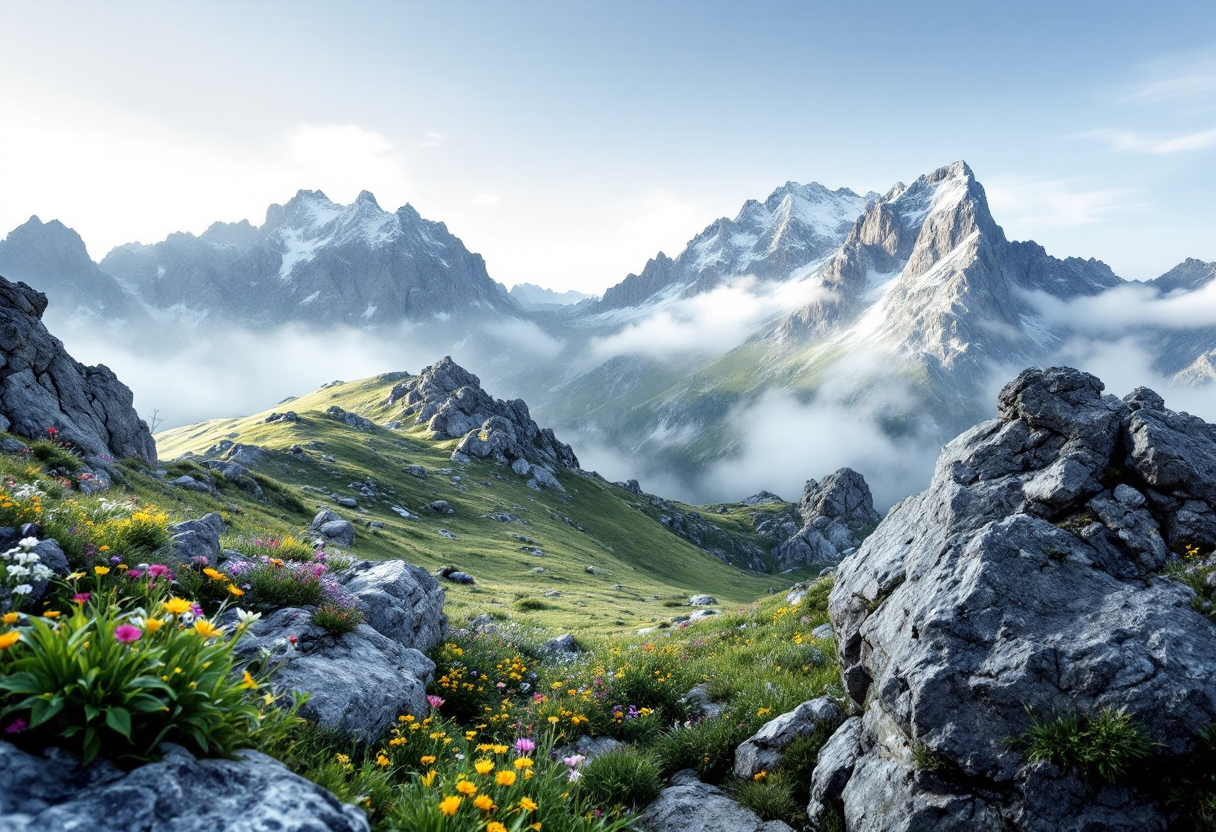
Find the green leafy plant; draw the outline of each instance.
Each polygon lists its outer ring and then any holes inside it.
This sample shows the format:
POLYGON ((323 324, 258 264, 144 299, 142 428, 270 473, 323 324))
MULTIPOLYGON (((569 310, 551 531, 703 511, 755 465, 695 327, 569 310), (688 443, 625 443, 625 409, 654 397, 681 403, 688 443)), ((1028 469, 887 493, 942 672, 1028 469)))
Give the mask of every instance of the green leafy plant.
POLYGON ((154 617, 141 610, 124 611, 120 601, 109 597, 77 602, 70 614, 54 618, 27 618, 25 625, 9 630, 18 637, 0 656, 0 719, 19 719, 27 740, 70 748, 87 764, 104 749, 113 756, 148 761, 162 740, 193 747, 202 754, 229 754, 243 745, 258 724, 260 710, 248 692, 259 684, 250 676, 234 672, 233 644, 241 632, 226 633, 202 618, 188 626, 173 615, 189 611, 189 602, 170 598, 154 617))
POLYGON ((660 773, 658 763, 651 754, 639 750, 633 746, 626 745, 596 757, 583 765, 581 783, 584 794, 593 805, 606 809, 620 805, 631 807, 643 806, 656 799, 661 788, 660 773))
POLYGON ((684 768, 691 768, 697 770, 702 779, 711 782, 721 782, 733 768, 734 749, 752 733, 745 727, 740 729, 737 723, 723 717, 706 720, 690 727, 683 727, 666 732, 654 742, 653 749, 657 756, 663 773, 667 775, 684 768))
POLYGON ((1072 712, 1055 713, 1049 718, 1032 717, 1032 724, 1020 738, 1029 761, 1049 761, 1063 769, 1075 769, 1086 776, 1114 782, 1125 775, 1133 764, 1149 756, 1152 745, 1130 715, 1125 710, 1106 707, 1092 713, 1072 712))
POLYGON ((805 818, 806 803, 795 800, 791 783, 780 778, 767 776, 765 772, 765 777, 740 782, 734 789, 734 797, 739 803, 753 811, 764 820, 780 820, 789 823, 797 823, 805 818))

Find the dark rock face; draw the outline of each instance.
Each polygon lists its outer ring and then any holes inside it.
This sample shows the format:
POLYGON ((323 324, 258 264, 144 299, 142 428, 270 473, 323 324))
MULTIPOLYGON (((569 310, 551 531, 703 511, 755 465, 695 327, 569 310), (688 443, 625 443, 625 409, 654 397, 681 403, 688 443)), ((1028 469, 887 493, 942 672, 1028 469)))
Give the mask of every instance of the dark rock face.
POLYGON ((346 591, 359 599, 359 606, 368 624, 383 635, 407 647, 427 652, 442 639, 447 620, 443 610, 445 598, 444 590, 426 570, 401 560, 390 560, 380 562, 360 561, 341 576, 346 591))
POLYGON ((448 356, 433 365, 424 368, 420 374, 395 386, 384 404, 389 407, 405 401, 401 416, 413 416, 415 424, 427 424, 436 439, 462 438, 452 457, 491 459, 508 466, 522 459, 529 465, 519 467, 521 476, 530 476, 541 484, 547 484, 543 477, 557 468, 578 468, 579 463, 570 446, 559 442, 551 429, 539 427, 531 417, 526 403, 520 399, 506 401, 494 399, 481 388, 479 378, 458 365, 448 356), (534 467, 544 470, 545 474, 538 474, 534 467))
POLYGON ((56 428, 61 439, 69 441, 91 458, 106 464, 114 458, 137 457, 155 463, 157 450, 148 428, 133 409, 131 392, 106 366, 86 367, 68 356, 62 343, 47 331, 41 320, 47 305, 46 297, 22 283, 14 284, 0 277, 0 429, 31 438, 45 438, 47 428, 56 428))
POLYGON ((1072 369, 1026 370, 999 395, 1000 417, 964 433, 942 450, 930 489, 897 505, 856 553, 842 561, 829 602, 847 692, 864 714, 846 724, 824 750, 832 763, 815 769, 810 815, 817 825, 832 809, 842 811, 849 831, 1002 828, 1034 830, 1147 830, 1167 827, 1153 797, 1126 786, 1092 781, 1042 762, 1029 766, 1017 742, 1035 715, 1125 708, 1154 744, 1154 767, 1179 766, 1196 747, 1198 730, 1216 720, 1216 625, 1191 607, 1192 590, 1160 574, 1170 548, 1216 543, 1216 427, 1165 408, 1160 396, 1141 388, 1122 400, 1103 394, 1100 380, 1072 369), (916 768, 914 748, 942 762, 935 775, 916 768))
POLYGON ((62 755, 34 756, 0 741, 0 828, 8 832, 69 832, 86 828, 95 832, 144 832, 155 829, 172 829, 178 832, 237 832, 241 830, 291 830, 295 832, 366 832, 370 827, 363 812, 289 770, 278 761, 255 751, 240 751, 235 759, 197 759, 179 746, 163 745, 164 759, 125 772, 107 761, 100 761, 80 771, 75 760, 62 755))
POLYGON ((798 508, 804 523, 802 529, 774 548, 773 553, 781 567, 807 563, 837 562, 844 555, 860 546, 862 541, 877 525, 881 518, 875 510, 870 490, 863 476, 852 469, 842 468, 819 482, 808 480, 798 508))

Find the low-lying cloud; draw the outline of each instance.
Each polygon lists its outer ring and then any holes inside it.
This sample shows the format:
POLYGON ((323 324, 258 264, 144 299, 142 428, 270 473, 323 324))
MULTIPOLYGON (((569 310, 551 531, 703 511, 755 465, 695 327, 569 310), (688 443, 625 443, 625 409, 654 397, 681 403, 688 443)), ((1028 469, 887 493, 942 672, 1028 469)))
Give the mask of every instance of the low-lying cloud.
POLYGON ((826 296, 827 292, 813 279, 779 283, 761 282, 750 276, 736 279, 707 292, 663 304, 640 319, 629 323, 611 335, 594 338, 590 345, 591 356, 598 361, 629 354, 646 356, 661 360, 694 353, 709 357, 721 355, 742 344, 765 323, 778 315, 826 296))

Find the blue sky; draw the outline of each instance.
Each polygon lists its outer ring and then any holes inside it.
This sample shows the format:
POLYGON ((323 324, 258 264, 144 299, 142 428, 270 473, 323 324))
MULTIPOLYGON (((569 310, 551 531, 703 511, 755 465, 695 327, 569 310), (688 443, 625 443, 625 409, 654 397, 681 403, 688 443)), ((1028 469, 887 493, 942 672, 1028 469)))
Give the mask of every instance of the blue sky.
POLYGON ((1151 278, 1190 256, 1216 261, 1216 6, 1204 2, 947 2, 283 3, 9 2, 0 37, 0 235, 34 214, 76 227, 98 260, 113 244, 156 240, 177 229, 201 232, 213 219, 262 221, 266 206, 313 187, 344 203, 366 187, 390 210, 408 201, 485 256, 492 277, 600 292, 662 249, 673 255, 704 226, 789 180, 880 191, 957 159, 966 159, 988 190, 995 217, 1013 239, 1035 239, 1055 255, 1097 256, 1127 278, 1151 278))

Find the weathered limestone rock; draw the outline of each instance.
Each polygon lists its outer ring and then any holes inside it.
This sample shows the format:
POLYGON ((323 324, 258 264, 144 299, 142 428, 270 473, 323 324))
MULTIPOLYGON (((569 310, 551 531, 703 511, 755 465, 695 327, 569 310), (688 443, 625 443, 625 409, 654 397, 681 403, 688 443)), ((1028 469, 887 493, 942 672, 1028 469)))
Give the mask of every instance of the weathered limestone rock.
POLYGON ((781 566, 809 563, 831 563, 860 546, 862 541, 877 525, 881 518, 875 510, 870 490, 862 475, 848 468, 842 468, 824 479, 822 483, 808 480, 798 509, 804 524, 801 529, 774 548, 772 553, 781 566))
POLYGON ((645 832, 687 832, 694 829, 703 832, 793 832, 790 826, 780 821, 763 822, 755 813, 741 805, 716 786, 701 782, 693 770, 688 769, 677 773, 671 778, 672 785, 662 790, 658 799, 647 808, 637 821, 636 827, 645 832))
POLYGON ((401 560, 391 560, 381 562, 361 561, 339 576, 346 592, 357 597, 367 624, 380 633, 405 647, 410 647, 424 652, 439 644, 447 622, 443 610, 445 595, 443 588, 426 570, 401 560))
POLYGON ((72 359, 60 341, 48 332, 40 319, 47 306, 46 296, 21 283, 14 284, 0 277, 0 429, 33 439, 45 438, 49 427, 57 430, 59 439, 73 443, 90 464, 109 465, 115 458, 136 457, 155 463, 157 450, 148 428, 132 407, 133 393, 105 366, 87 367, 72 359))
POLYGON ((150 832, 166 828, 179 832, 249 832, 273 829, 282 832, 367 832, 371 828, 362 810, 341 802, 326 790, 293 773, 278 761, 255 751, 239 751, 236 759, 197 759, 184 749, 168 744, 162 746, 163 760, 125 771, 103 759, 81 770, 74 759, 54 751, 38 757, 0 741, 0 828, 8 832, 150 832))
POLYGON ((811 821, 818 824, 837 799, 849 832, 895 832, 916 829, 1150 830, 1167 825, 1153 796, 1124 785, 1098 783, 1044 764, 1028 765, 1016 741, 1035 715, 1125 708, 1154 744, 1151 768, 1185 764, 1201 727, 1216 722, 1216 624, 1191 608, 1192 590, 1158 573, 1168 550, 1193 541, 1210 547, 1216 539, 1203 536, 1216 518, 1216 427, 1165 409, 1160 396, 1140 389, 1123 401, 1103 394, 1100 380, 1070 368, 1025 371, 999 394, 1000 418, 968 430, 943 449, 929 490, 900 502, 854 555, 841 562, 828 604, 848 694, 865 713, 860 722, 849 721, 826 747, 812 785, 811 821), (915 755, 940 761, 932 776, 916 768, 915 755))
POLYGON ((273 661, 285 659, 270 681, 275 690, 305 692, 312 694, 299 713, 323 727, 351 733, 370 743, 381 737, 401 714, 424 715, 428 710, 424 689, 433 676, 435 664, 417 649, 407 647, 363 623, 354 632, 335 637, 313 623, 311 611, 285 607, 265 617, 237 643, 236 654, 244 661, 255 660, 263 649, 271 652, 273 661))
POLYGON ((351 546, 354 542, 354 526, 350 521, 342 518, 330 509, 321 509, 315 516, 309 528, 311 532, 318 533, 326 539, 342 546, 351 546))
POLYGON ((844 714, 840 707, 827 698, 818 698, 800 704, 795 710, 781 715, 766 723, 758 732, 738 746, 736 750, 734 772, 737 777, 745 779, 752 777, 761 771, 771 770, 779 764, 786 748, 799 737, 812 734, 821 729, 827 731, 833 730, 844 720, 844 714))

